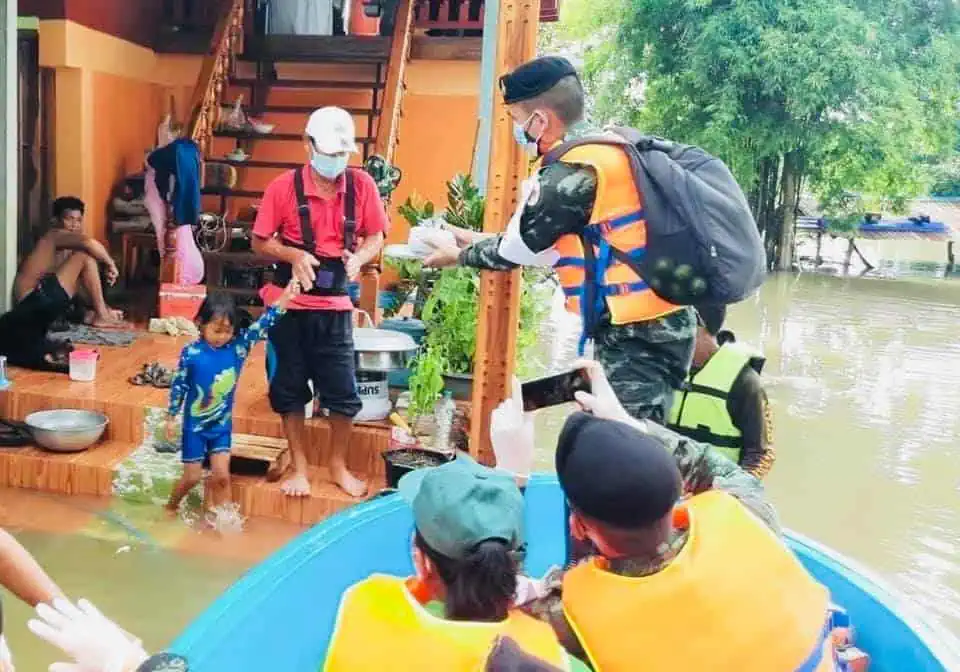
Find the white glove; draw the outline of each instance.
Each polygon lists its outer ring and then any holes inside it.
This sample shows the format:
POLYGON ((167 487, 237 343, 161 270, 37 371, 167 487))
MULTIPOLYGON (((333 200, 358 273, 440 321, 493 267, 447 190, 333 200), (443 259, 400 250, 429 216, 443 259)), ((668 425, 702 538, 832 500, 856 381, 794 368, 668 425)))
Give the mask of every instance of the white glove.
POLYGON ((533 464, 534 454, 534 428, 532 416, 523 412, 522 390, 517 377, 512 378, 512 396, 500 404, 492 413, 490 431, 492 444, 498 468, 512 473, 516 476, 523 477, 529 476, 533 464))
POLYGON ((40 619, 30 619, 27 625, 32 632, 72 657, 73 663, 59 662, 50 666, 50 672, 132 672, 148 658, 140 642, 130 637, 114 623, 101 614, 92 604, 81 598, 76 606, 67 600, 59 598, 53 601, 53 606, 41 603, 35 609, 40 619))
POLYGON ((591 393, 577 391, 574 396, 583 410, 599 418, 623 422, 633 425, 637 425, 623 407, 619 401, 604 373, 602 366, 597 361, 587 360, 581 360, 574 363, 574 367, 585 369, 589 376, 591 383, 591 393))

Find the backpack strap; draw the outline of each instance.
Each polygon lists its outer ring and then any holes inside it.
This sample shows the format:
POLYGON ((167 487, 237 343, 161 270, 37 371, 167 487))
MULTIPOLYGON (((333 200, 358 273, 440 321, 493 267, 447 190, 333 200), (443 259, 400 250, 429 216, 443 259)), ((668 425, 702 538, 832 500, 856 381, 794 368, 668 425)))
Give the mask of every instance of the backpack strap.
POLYGON ((310 214, 309 205, 306 197, 303 176, 303 171, 300 167, 294 170, 294 185, 297 203, 298 214, 301 232, 301 238, 303 242, 302 248, 311 254, 315 254, 316 249, 314 232, 310 218, 310 214))
POLYGON ((345 173, 344 217, 344 249, 352 253, 356 251, 356 206, 355 181, 353 169, 348 168, 345 173))
MULTIPOLYGON (((542 164, 546 166, 557 162, 567 153, 577 147, 588 145, 602 145, 622 147, 628 157, 635 185, 639 192, 641 183, 640 179, 642 168, 640 164, 638 145, 642 145, 645 149, 659 149, 656 143, 658 139, 651 136, 644 136, 628 139, 620 136, 621 128, 616 135, 608 134, 592 136, 584 136, 565 142, 549 151, 542 159, 542 164)), ((611 255, 641 277, 639 264, 625 252, 614 246, 608 244, 611 255)), ((591 241, 581 234, 585 249, 592 246, 591 241)), ((631 129, 623 129, 624 134, 631 129)), ((592 274, 588 272, 588 276, 592 279, 592 274)), ((595 285, 593 281, 588 285, 595 285)))

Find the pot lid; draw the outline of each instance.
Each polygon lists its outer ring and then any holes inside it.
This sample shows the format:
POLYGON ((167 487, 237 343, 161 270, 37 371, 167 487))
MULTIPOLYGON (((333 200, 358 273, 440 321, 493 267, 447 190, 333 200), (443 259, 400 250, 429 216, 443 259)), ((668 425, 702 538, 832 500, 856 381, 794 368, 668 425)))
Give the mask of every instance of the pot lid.
POLYGON ((418 346, 411 336, 402 332, 372 328, 355 328, 353 331, 355 351, 378 352, 404 352, 415 351, 418 346))

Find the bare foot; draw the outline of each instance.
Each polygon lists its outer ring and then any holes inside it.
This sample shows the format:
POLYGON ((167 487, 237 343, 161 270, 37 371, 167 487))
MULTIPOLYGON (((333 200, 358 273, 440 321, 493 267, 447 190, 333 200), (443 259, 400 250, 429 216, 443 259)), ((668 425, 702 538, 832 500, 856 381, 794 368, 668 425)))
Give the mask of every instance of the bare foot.
POLYGON ((306 476, 301 473, 297 473, 282 484, 281 489, 286 495, 294 497, 306 497, 310 495, 311 491, 310 484, 306 476))
POLYGON ((123 321, 123 312, 118 310, 110 309, 104 314, 98 314, 89 325, 98 328, 122 328, 127 327, 130 325, 123 321))
POLYGON ((340 468, 333 468, 332 471, 333 482, 337 485, 349 495, 353 497, 360 497, 367 493, 368 486, 366 482, 358 478, 351 473, 344 467, 340 468))

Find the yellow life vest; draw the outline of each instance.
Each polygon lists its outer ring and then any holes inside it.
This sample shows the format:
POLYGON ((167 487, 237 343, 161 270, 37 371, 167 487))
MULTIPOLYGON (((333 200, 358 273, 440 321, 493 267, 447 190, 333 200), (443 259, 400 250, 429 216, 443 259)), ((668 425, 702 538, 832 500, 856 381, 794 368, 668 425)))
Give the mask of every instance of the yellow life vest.
POLYGON ((678 311, 680 307, 661 299, 648 286, 630 267, 618 260, 610 251, 609 246, 616 247, 639 263, 646 251, 646 228, 642 198, 635 186, 628 157, 622 149, 614 146, 588 144, 575 147, 562 156, 561 162, 593 166, 598 178, 597 191, 591 218, 582 235, 566 234, 553 245, 560 258, 553 264, 566 297, 566 310, 583 316, 587 334, 594 327, 605 302, 613 324, 620 325, 649 320, 678 311), (590 241, 590 248, 585 250, 584 241, 590 241), (592 275, 593 287, 586 286, 592 275), (593 305, 587 305, 592 297, 593 305))
POLYGON ((403 579, 376 574, 348 589, 343 596, 324 666, 324 672, 380 672, 384 670, 418 672, 433 670, 448 672, 481 672, 499 634, 509 636, 526 652, 563 669, 568 669, 567 657, 551 627, 519 611, 512 611, 506 620, 498 623, 455 621, 438 618, 428 613, 407 587, 403 579))
POLYGON ((733 423, 727 408, 727 401, 733 384, 742 371, 758 355, 738 343, 729 343, 720 347, 699 371, 689 376, 682 389, 676 392, 668 420, 669 427, 677 432, 694 440, 711 444, 721 453, 733 461, 739 463, 742 449, 742 433, 733 423))
POLYGON ((585 562, 566 573, 563 584, 563 608, 596 672, 614 672, 735 670, 741 672, 833 672, 836 668, 830 630, 828 590, 816 582, 780 540, 733 497, 719 490, 691 497, 674 515, 688 522, 689 536, 685 546, 669 565, 654 575, 630 578, 602 570, 599 558, 585 562))

